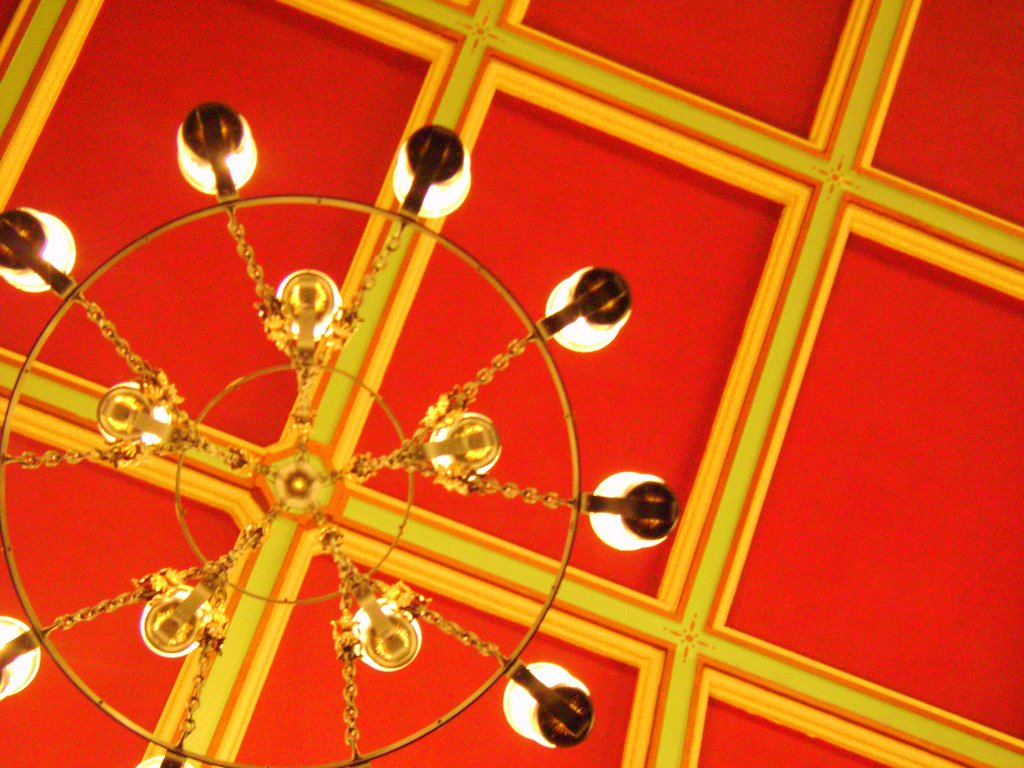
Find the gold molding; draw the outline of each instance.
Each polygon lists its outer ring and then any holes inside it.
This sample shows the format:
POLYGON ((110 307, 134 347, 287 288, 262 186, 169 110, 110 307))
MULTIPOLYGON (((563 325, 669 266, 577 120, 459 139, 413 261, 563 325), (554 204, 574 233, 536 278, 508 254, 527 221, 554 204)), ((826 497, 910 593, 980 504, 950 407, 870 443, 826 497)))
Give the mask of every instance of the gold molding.
POLYGON ((698 701, 694 717, 693 737, 684 765, 688 768, 697 768, 706 714, 710 698, 714 699, 786 728, 814 739, 819 739, 846 751, 894 768, 962 768, 962 764, 956 763, 872 729, 706 666, 700 670, 698 701))
POLYGON ((847 204, 836 222, 830 248, 822 264, 815 295, 807 311, 803 333, 791 364, 791 372, 778 406, 776 418, 763 449, 761 463, 752 486, 742 525, 734 537, 732 558, 722 582, 709 628, 713 633, 821 673, 842 682, 868 691, 880 698, 893 700, 941 721, 950 722, 966 731, 1020 750, 1024 749, 1024 740, 1002 733, 981 724, 806 657, 729 627, 727 622, 764 503, 841 261, 850 235, 860 236, 1024 302, 1024 270, 1017 269, 857 205, 847 204))
MULTIPOLYGON (((16 39, 22 34, 23 30, 22 26, 29 8, 35 0, 20 0, 10 21, 5 30, 0 38, 0 62, 5 61, 16 39)), ((6 70, 0 72, 0 76, 6 74, 6 70)))
POLYGON ((75 63, 104 0, 77 0, 75 7, 47 63, 0 160, 0 207, 6 206, 29 157, 32 152, 56 101, 75 63))
MULTIPOLYGON (((590 652, 637 669, 637 678, 621 768, 632 768, 643 765, 651 745, 662 677, 666 666, 666 650, 613 631, 553 607, 545 619, 540 632, 590 652)), ((470 607, 523 626, 531 625, 541 604, 537 601, 457 572, 421 556, 399 549, 389 556, 382 570, 390 575, 415 582, 430 593, 454 599, 470 607)), ((272 605, 266 614, 257 639, 247 657, 248 669, 223 720, 217 751, 222 758, 234 760, 252 716, 253 704, 261 691, 277 652, 293 607, 288 605, 272 605)), ((322 555, 313 529, 302 535, 291 557, 285 580, 275 594, 295 597, 313 558, 322 555)), ((357 564, 366 565, 377 562, 386 550, 387 545, 350 529, 346 534, 346 552, 357 564)), ((174 696, 185 696, 178 688, 188 688, 191 679, 183 669, 174 696)))
POLYGON ((676 100, 691 103, 708 112, 722 114, 735 122, 746 124, 763 134, 780 138, 792 143, 821 152, 826 149, 854 68, 874 0, 853 0, 839 40, 833 53, 828 75, 818 99, 812 124, 806 137, 793 133, 713 100, 598 54, 526 25, 523 20, 531 0, 511 0, 504 21, 510 29, 538 40, 549 47, 568 52, 583 62, 589 62, 611 73, 634 81, 642 86, 665 93, 676 100))
POLYGON ((812 195, 811 187, 620 109, 499 60, 492 60, 481 77, 479 89, 467 112, 465 124, 477 135, 495 92, 500 91, 606 133, 753 194, 784 205, 783 210, 723 393, 704 453, 657 593, 657 609, 676 612, 686 586, 686 578, 726 459, 731 435, 736 425, 764 343, 812 195))
POLYGON ((870 121, 865 131, 862 145, 858 159, 859 163, 866 167, 871 166, 883 126, 886 120, 893 96, 920 10, 922 0, 907 0, 901 21, 900 35, 891 51, 884 80, 877 94, 870 121))
MULTIPOLYGON (((245 671, 240 681, 236 680, 231 700, 221 718, 214 746, 215 752, 221 759, 235 760, 240 749, 257 703, 275 658, 294 606, 289 604, 268 603, 264 610, 260 629, 247 654, 245 671)), ((300 534, 282 571, 282 576, 271 597, 294 600, 298 597, 310 563, 319 546, 314 529, 300 534)))

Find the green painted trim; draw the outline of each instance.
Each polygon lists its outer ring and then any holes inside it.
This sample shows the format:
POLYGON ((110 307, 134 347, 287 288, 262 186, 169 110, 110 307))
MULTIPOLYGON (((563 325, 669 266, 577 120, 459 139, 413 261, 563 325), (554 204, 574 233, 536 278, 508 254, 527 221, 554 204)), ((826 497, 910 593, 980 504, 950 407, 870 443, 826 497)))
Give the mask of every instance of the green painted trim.
MULTIPOLYGON (((402 234, 403 243, 392 255, 385 269, 377 275, 374 288, 366 292, 360 312, 363 322, 344 348, 335 364, 338 369, 354 377, 358 377, 370 351, 370 344, 382 320, 391 294, 406 257, 412 233, 407 231, 402 234)), ((329 442, 340 422, 355 385, 351 379, 343 375, 330 376, 317 410, 310 436, 312 440, 325 444, 329 442)), ((399 225, 394 223, 389 233, 389 237, 395 233, 399 225)))
MULTIPOLYGON (((92 420, 96 418, 98 399, 80 391, 39 375, 29 374, 25 381, 22 396, 51 404, 78 418, 92 420)), ((12 365, 0 362, 0 386, 9 392, 13 388, 15 380, 20 369, 12 365)))
POLYGON ((849 186, 852 193, 893 212, 894 218, 907 217, 922 222, 933 229, 973 246, 995 253, 1024 265, 1024 237, 1017 236, 1003 229, 987 224, 947 206, 924 199, 908 191, 890 185, 880 179, 853 173, 849 186))
MULTIPOLYGON (((26 379, 21 398, 28 398, 53 405, 73 417, 88 421, 95 421, 98 404, 98 398, 40 375, 32 374, 26 379)), ((215 469, 230 472, 230 468, 219 457, 194 451, 188 457, 190 461, 194 461, 215 469)), ((20 369, 0 361, 0 387, 10 392, 20 369)))
POLYGON ((811 218, 806 237, 766 359, 743 429, 715 517, 713 527, 695 580, 688 607, 688 613, 696 613, 705 621, 722 575, 732 541, 737 530, 748 493, 785 382, 790 360, 796 349, 805 314, 812 298, 830 234, 839 210, 839 196, 819 203, 811 218))
POLYGON ((686 729, 690 720, 690 710, 692 702, 692 690, 696 677, 696 658, 693 654, 685 663, 681 661, 681 654, 676 651, 669 680, 669 685, 661 720, 660 740, 658 744, 655 768, 681 768, 686 729))
POLYGON ((737 148, 747 155, 761 160, 771 166, 782 166, 800 175, 811 176, 822 158, 815 153, 764 133, 720 114, 709 113, 697 105, 679 100, 673 96, 574 57, 571 53, 547 47, 541 42, 503 29, 496 32, 494 46, 501 53, 530 63, 531 68, 539 68, 600 95, 608 101, 622 103, 642 111, 692 134, 711 138, 717 143, 737 148))
MULTIPOLYGON (((438 552, 498 581, 511 581, 541 595, 550 592, 554 575, 549 571, 520 561, 515 558, 434 528, 411 518, 402 535, 402 544, 438 552)), ((678 638, 678 628, 672 619, 595 589, 579 582, 567 575, 561 587, 556 605, 569 606, 623 625, 632 627, 649 636, 674 643, 678 638)), ((362 499, 350 498, 344 512, 345 519, 392 536, 400 521, 400 515, 393 510, 379 507, 362 499)), ((552 511, 552 524, 559 537, 563 536, 565 515, 552 511)))
POLYGON ((904 0, 880 0, 873 26, 868 31, 868 38, 863 57, 857 70, 847 106, 838 130, 832 157, 850 165, 859 148, 870 118, 872 106, 882 84, 882 78, 892 49, 896 42, 896 34, 903 11, 904 0))
POLYGON ((711 638, 705 655, 791 691, 799 696, 825 703, 851 713, 856 716, 892 729, 994 768, 1023 768, 1024 757, 1005 748, 867 693, 721 638, 711 638))
MULTIPOLYGON (((370 343, 382 320, 398 276, 408 254, 411 232, 405 232, 403 246, 393 254, 386 269, 377 276, 375 287, 366 293, 361 310, 363 322, 358 331, 349 341, 336 364, 338 368, 353 376, 358 376, 370 352, 370 343)), ((459 53, 434 117, 434 123, 454 127, 468 100, 477 72, 482 62, 486 46, 463 45, 459 53)), ((333 376, 329 382, 318 409, 311 435, 313 440, 323 443, 330 442, 352 395, 353 382, 345 376, 333 376)), ((472 27, 467 16, 456 12, 456 16, 446 13, 440 14, 463 32, 472 27)), ((412 4, 420 14, 427 5, 452 12, 451 6, 417 1, 412 4)), ((486 18, 491 5, 500 8, 501 2, 486 0, 478 10, 477 17, 486 18)))
POLYGON ((429 25, 439 26, 451 30, 463 30, 473 17, 465 10, 460 9, 446 3, 435 0, 383 0, 379 5, 390 7, 429 25))
MULTIPOLYGON (((256 637, 257 628, 265 610, 271 604, 243 594, 233 615, 220 656, 216 659, 202 695, 202 704, 196 712, 197 727, 187 740, 186 747, 194 752, 204 752, 209 748, 216 729, 219 724, 243 664, 256 637)), ((297 523, 285 518, 277 518, 260 549, 254 566, 244 586, 257 594, 270 594, 281 573, 281 567, 298 532, 297 523)))
POLYGON ((54 29, 66 4, 66 0, 41 0, 21 39, 6 71, 0 79, 0 132, 6 128, 54 29))

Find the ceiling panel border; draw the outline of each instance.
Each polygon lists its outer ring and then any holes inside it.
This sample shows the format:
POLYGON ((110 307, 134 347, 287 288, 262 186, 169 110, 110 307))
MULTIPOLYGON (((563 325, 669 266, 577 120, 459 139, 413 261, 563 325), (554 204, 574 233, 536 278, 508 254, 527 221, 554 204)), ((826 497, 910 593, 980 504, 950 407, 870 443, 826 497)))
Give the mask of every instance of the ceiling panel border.
MULTIPOLYGON (((1024 237, 1024 226, 983 210, 874 166, 873 161, 912 38, 923 0, 908 0, 900 19, 895 43, 886 62, 881 86, 872 104, 869 118, 862 142, 855 156, 854 168, 859 173, 895 188, 906 191, 982 224, 999 230, 1019 239, 1024 237)), ((1024 244, 1019 243, 1018 258, 1024 259, 1024 244)))
POLYGON ((849 674, 747 634, 728 626, 728 617, 786 433, 848 238, 851 234, 858 235, 1020 300, 1024 300, 1024 272, 847 201, 833 231, 826 257, 818 275, 813 299, 804 320, 800 338, 787 375, 786 383, 771 424, 736 534, 730 546, 724 576, 715 594, 710 611, 709 632, 857 686, 916 708, 929 715, 1024 754, 1024 741, 849 674))

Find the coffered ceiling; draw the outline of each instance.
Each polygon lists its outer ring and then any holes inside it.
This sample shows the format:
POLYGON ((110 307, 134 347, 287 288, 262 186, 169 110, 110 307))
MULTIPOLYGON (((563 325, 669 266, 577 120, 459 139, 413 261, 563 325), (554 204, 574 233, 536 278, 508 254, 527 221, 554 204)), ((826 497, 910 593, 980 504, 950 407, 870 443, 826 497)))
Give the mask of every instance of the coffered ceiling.
MULTIPOLYGON (((473 185, 466 205, 433 228, 474 255, 514 300, 440 241, 418 234, 397 252, 366 295, 364 323, 318 386, 312 452, 335 468, 357 453, 390 451, 438 397, 526 333, 517 305, 537 320, 555 283, 589 264, 622 271, 633 289, 633 314, 611 347, 586 356, 551 347, 556 374, 533 347, 484 388, 477 404, 503 436, 498 479, 571 496, 573 441, 556 383, 563 379, 578 436, 581 490, 622 469, 659 474, 677 491, 686 513, 667 543, 634 553, 609 550, 581 518, 561 592, 522 659, 556 661, 587 683, 597 711, 592 735, 574 750, 547 750, 515 735, 503 721, 501 681, 449 724, 373 766, 529 765, 598 768, 731 768, 737 766, 1024 766, 1024 524, 1020 458, 1024 451, 1024 55, 1024 5, 1018 0, 877 0, 627 3, 604 0, 201 0, 26 0, 0 4, 7 31, 0 43, 0 198, 57 214, 75 233, 80 281, 136 237, 210 203, 181 180, 174 157, 176 127, 194 104, 218 99, 239 109, 254 130, 260 162, 242 197, 300 193, 352 199, 396 210, 389 174, 401 139, 426 122, 457 128, 472 153, 473 185)), ((30 471, 8 462, 3 486, 11 547, 30 606, 43 622, 130 589, 133 577, 197 563, 175 515, 175 483, 199 550, 214 558, 271 502, 263 479, 190 455, 116 470, 87 463, 30 471)), ((168 372, 212 439, 272 462, 295 451, 287 419, 295 394, 292 372, 271 369, 224 393, 230 382, 287 362, 263 336, 249 279, 219 210, 142 244, 86 287, 136 350, 168 372)), ((255 596, 233 592, 229 638, 210 675, 191 748, 250 765, 320 765, 346 759, 341 670, 329 631, 338 601, 286 602, 334 593, 339 575, 301 514, 278 519, 269 540, 232 575, 255 596)), ((493 496, 461 497, 417 477, 407 523, 408 477, 394 474, 336 488, 324 509, 346 529, 346 550, 360 566, 379 569, 432 597, 437 611, 512 653, 539 615, 573 527, 568 513, 493 496)), ((94 446, 97 397, 131 373, 75 306, 51 330, 28 372, 5 455, 94 446)), ((37 681, 0 705, 3 768, 64 765, 131 768, 155 750, 98 709, 45 657, 37 681)), ((162 739, 175 737, 197 662, 157 658, 140 643, 134 606, 53 636, 61 655, 97 699, 162 739)), ((305 267, 330 273, 350 298, 387 236, 385 221, 335 207, 279 203, 238 211, 269 283, 305 267)), ((391 676, 360 669, 358 698, 364 753, 423 729, 480 689, 496 665, 427 627, 421 657, 391 676)), ((59 300, 3 290, 0 382, 5 397, 59 300)), ((11 580, 0 579, 0 613, 25 617, 11 580)))

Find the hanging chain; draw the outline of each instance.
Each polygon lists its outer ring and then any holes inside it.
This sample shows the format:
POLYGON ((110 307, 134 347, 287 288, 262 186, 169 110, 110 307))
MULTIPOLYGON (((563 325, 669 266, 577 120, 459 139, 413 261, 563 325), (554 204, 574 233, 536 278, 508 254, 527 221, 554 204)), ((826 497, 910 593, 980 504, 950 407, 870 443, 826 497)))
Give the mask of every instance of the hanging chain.
POLYGON ((312 404, 316 381, 316 369, 309 365, 296 362, 297 392, 295 403, 289 415, 289 421, 298 434, 297 443, 297 450, 301 457, 306 455, 308 441, 315 417, 315 411, 312 404))
POLYGON ((511 341, 503 352, 493 357, 490 363, 478 371, 474 379, 458 387, 453 388, 447 395, 450 410, 462 410, 475 401, 480 387, 490 383, 498 372, 505 370, 513 359, 523 354, 534 337, 532 333, 525 337, 511 341))
MULTIPOLYGON (((462 411, 476 400, 481 386, 491 383, 497 373, 506 369, 513 359, 523 354, 534 337, 530 335, 509 343, 505 351, 495 356, 489 364, 479 370, 473 380, 452 388, 449 392, 442 395, 430 407, 412 435, 404 439, 399 447, 387 454, 376 456, 366 453, 353 456, 346 468, 332 474, 332 479, 350 479, 363 484, 383 469, 415 469, 428 476, 434 476, 429 464, 416 457, 416 449, 424 443, 436 426, 462 411)), ((540 498, 527 502, 542 501, 553 494, 543 494, 540 498)), ((536 492, 536 489, 525 489, 529 491, 536 492)))
POLYGON ((341 596, 339 604, 340 618, 331 622, 335 652, 342 664, 344 709, 343 716, 346 728, 345 738, 354 758, 359 758, 358 742, 360 737, 356 699, 358 692, 356 681, 356 662, 360 655, 360 643, 355 631, 355 624, 350 607, 350 601, 355 587, 360 581, 367 582, 341 548, 343 533, 338 527, 327 522, 322 512, 318 512, 317 519, 321 526, 319 540, 322 546, 331 556, 339 571, 341 596))
POLYGON ((36 469, 44 467, 54 467, 64 464, 73 465, 86 461, 102 462, 105 458, 106 451, 95 449, 85 451, 73 450, 63 451, 51 449, 39 454, 29 451, 16 455, 4 455, 2 459, 3 464, 16 464, 25 469, 36 469))
POLYGON ((200 644, 200 653, 198 659, 198 670, 192 681, 192 688, 180 728, 179 746, 183 746, 186 739, 197 727, 195 714, 201 703, 201 696, 216 658, 220 654, 224 638, 224 628, 221 624, 215 628, 211 623, 204 631, 200 644))
POLYGON ((113 345, 116 351, 126 362, 132 371, 149 383, 159 382, 162 376, 165 381, 167 376, 158 368, 153 366, 132 350, 128 341, 118 332, 114 323, 107 318, 100 305, 87 299, 82 294, 78 294, 74 299, 84 307, 88 319, 97 325, 102 336, 113 345))
POLYGON ((238 255, 245 261, 247 274, 253 282, 255 291, 264 305, 272 305, 276 300, 274 289, 265 282, 263 268, 257 263, 254 249, 246 240, 245 228, 237 219, 235 205, 227 208, 228 220, 227 229, 235 241, 238 255))
POLYGON ((156 595, 157 591, 149 576, 137 581, 135 589, 102 601, 92 606, 70 613, 59 616, 48 626, 43 629, 43 634, 46 635, 55 630, 68 630, 80 623, 91 621, 98 617, 115 611, 126 606, 151 599, 156 595))
POLYGON ((462 627, 453 621, 446 619, 440 614, 432 609, 426 608, 419 613, 419 617, 435 626, 442 632, 454 638, 463 645, 473 648, 483 656, 491 657, 502 663, 507 663, 509 659, 504 655, 496 644, 482 639, 475 633, 462 627))
POLYGON ((122 440, 100 448, 85 450, 70 449, 66 450, 49 449, 41 453, 26 451, 16 455, 6 454, 2 455, 2 464, 13 464, 25 469, 53 468, 63 464, 74 465, 87 461, 110 465, 118 468, 133 465, 147 457, 177 454, 194 449, 220 459, 233 470, 240 470, 253 464, 254 458, 243 449, 221 446, 198 434, 193 422, 186 416, 185 428, 177 430, 172 438, 159 444, 147 445, 137 442, 122 440))
POLYGON ((188 581, 198 580, 209 575, 223 575, 234 566, 243 554, 258 547, 263 540, 276 515, 277 510, 275 506, 260 525, 249 525, 240 531, 238 539, 231 550, 215 560, 183 570, 164 569, 132 581, 135 589, 104 600, 94 605, 57 617, 42 633, 47 634, 57 629, 68 630, 80 623, 87 622, 135 603, 149 600, 159 594, 165 593, 188 581))
POLYGON ((359 315, 366 293, 375 287, 377 278, 387 267, 390 257, 399 250, 402 244, 403 235, 407 227, 407 223, 403 221, 398 224, 398 229, 389 237, 371 263, 370 268, 361 279, 359 286, 337 324, 336 334, 343 339, 351 336, 362 322, 363 318, 359 315))

